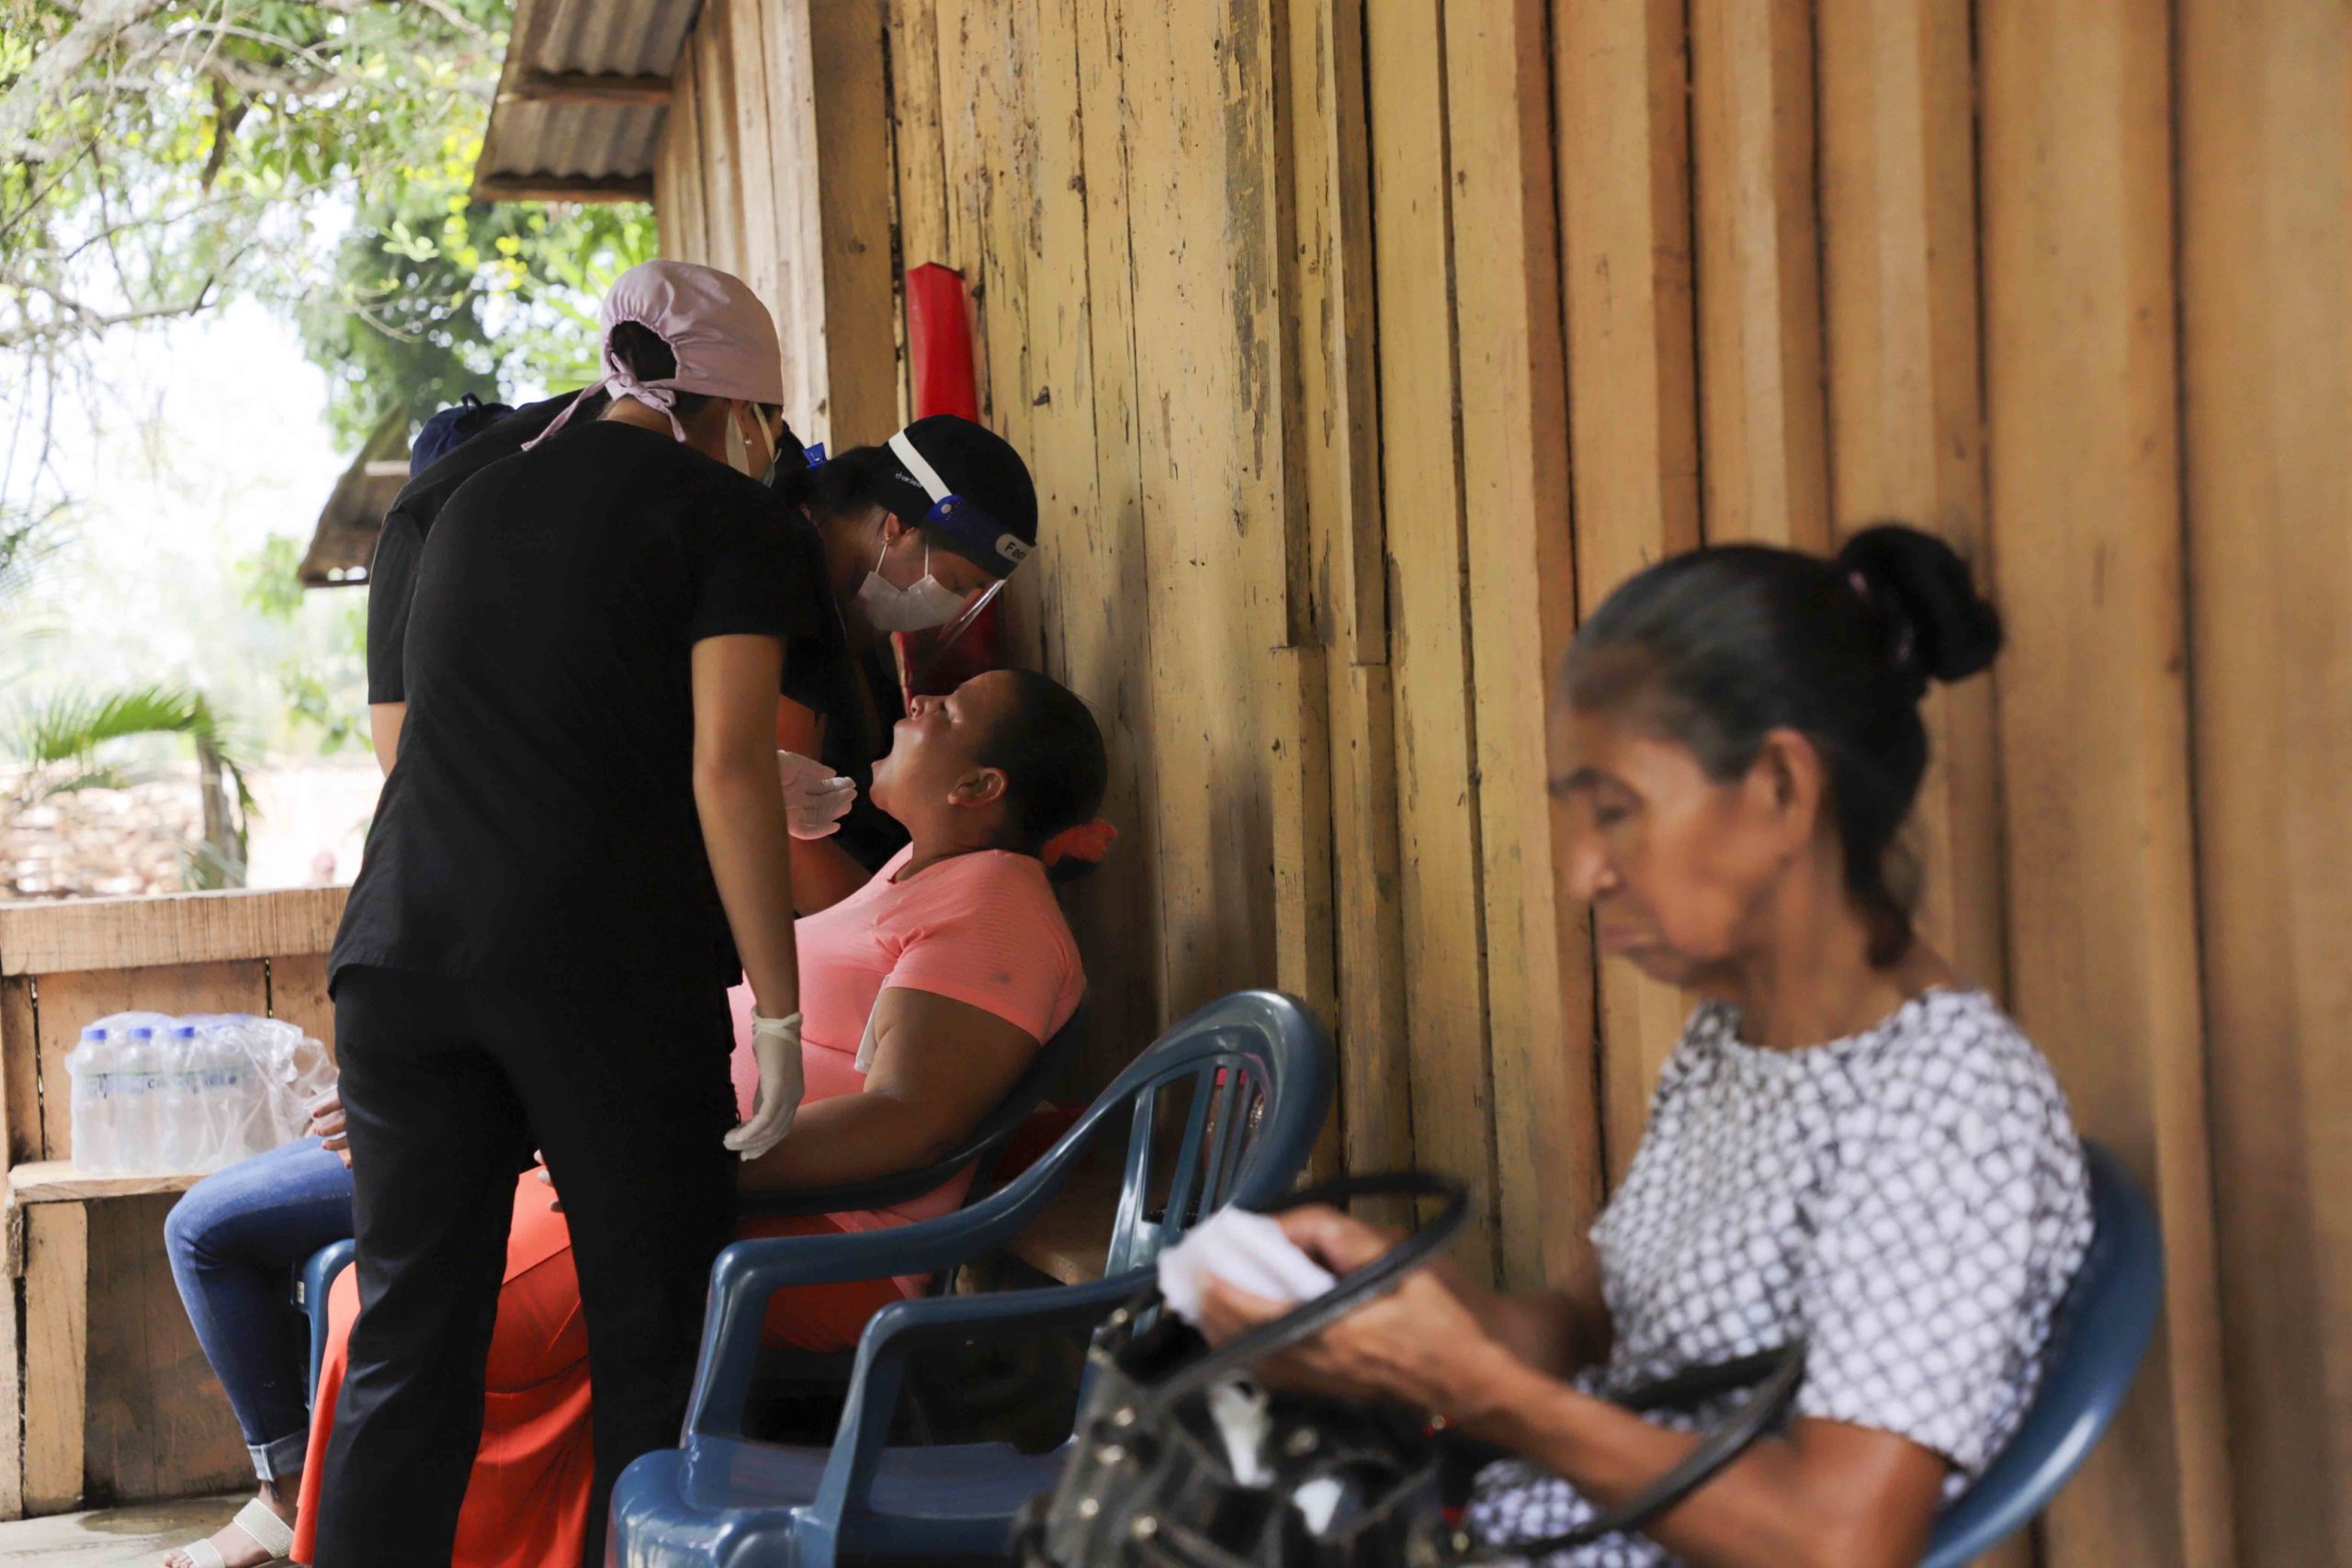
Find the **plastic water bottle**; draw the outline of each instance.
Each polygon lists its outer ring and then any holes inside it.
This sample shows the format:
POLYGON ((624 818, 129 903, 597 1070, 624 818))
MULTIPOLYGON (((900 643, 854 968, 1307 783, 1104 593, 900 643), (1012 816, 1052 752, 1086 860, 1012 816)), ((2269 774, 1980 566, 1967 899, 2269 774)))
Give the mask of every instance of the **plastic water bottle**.
POLYGON ((208 1019, 197 1023, 197 1061, 200 1082, 200 1098, 204 1112, 201 1144, 194 1169, 209 1172, 231 1163, 230 1145, 234 1130, 232 1100, 237 1083, 232 1052, 223 1043, 221 1022, 217 1019, 208 1019))
POLYGON ((83 1173, 102 1174, 115 1170, 119 1163, 116 1100, 113 1093, 117 1049, 105 1027, 92 1024, 81 1030, 80 1041, 65 1058, 71 1082, 71 1135, 74 1164, 83 1173))
POLYGON ((221 1102, 222 1161, 230 1164, 275 1146, 277 1143, 270 1122, 265 1063, 252 1025, 260 1021, 246 1015, 226 1015, 220 1021, 220 1037, 227 1082, 221 1102))
POLYGON ((200 1169, 209 1129, 197 1027, 184 1022, 172 1027, 158 1048, 164 1087, 158 1102, 158 1158, 161 1168, 171 1173, 188 1173, 200 1169))
POLYGON ((149 1173, 160 1170, 161 1111, 164 1087, 162 1056, 153 1027, 139 1024, 124 1031, 124 1043, 117 1061, 113 1085, 117 1113, 116 1170, 131 1173, 149 1173))

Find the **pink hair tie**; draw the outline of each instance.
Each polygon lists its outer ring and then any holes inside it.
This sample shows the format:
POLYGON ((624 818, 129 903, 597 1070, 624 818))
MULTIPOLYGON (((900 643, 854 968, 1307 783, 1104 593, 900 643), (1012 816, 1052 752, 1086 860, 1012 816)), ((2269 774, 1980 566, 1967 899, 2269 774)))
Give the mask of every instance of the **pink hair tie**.
POLYGON ((1066 829, 1049 838, 1040 849, 1039 858, 1049 869, 1065 859, 1073 859, 1091 864, 1100 863, 1118 837, 1117 829, 1103 818, 1066 829))

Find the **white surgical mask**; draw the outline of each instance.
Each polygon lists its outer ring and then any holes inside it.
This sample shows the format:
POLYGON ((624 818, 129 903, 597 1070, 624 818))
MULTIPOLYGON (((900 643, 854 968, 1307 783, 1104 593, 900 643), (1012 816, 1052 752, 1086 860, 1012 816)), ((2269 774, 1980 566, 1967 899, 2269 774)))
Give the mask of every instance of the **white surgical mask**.
POLYGON ((882 632, 911 632, 941 626, 954 619, 962 608, 963 598, 939 581, 930 571, 930 551, 926 545, 925 575, 910 588, 901 588, 889 582, 879 571, 881 555, 855 593, 857 605, 869 625, 882 632))

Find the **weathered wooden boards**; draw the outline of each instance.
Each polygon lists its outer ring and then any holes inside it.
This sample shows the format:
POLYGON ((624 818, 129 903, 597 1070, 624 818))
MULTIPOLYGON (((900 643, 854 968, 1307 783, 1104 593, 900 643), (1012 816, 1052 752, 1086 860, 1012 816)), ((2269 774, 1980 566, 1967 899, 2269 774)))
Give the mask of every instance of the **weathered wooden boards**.
POLYGON ((100 899, 0 907, 0 973, 10 976, 146 967, 326 951, 341 917, 345 889, 296 890, 262 897, 238 893, 192 894, 138 899, 100 899))
POLYGON ((2352 1464, 2352 976, 2346 956, 2352 925, 2352 647, 2343 625, 2352 596, 2352 11, 2326 0, 2196 1, 2175 10, 2182 401, 2191 715, 2207 1038, 2238 1561, 2249 1564, 2352 1562, 2352 1505, 2341 1482, 2352 1464))
POLYGON ((1476 745, 1469 618, 1454 313, 1455 265, 1443 21, 1437 0, 1400 0, 1366 8, 1364 33, 1373 98, 1385 107, 1371 124, 1377 310, 1383 512, 1389 559, 1388 661, 1394 694, 1407 1055, 1416 1159, 1477 1181, 1484 1200, 1480 1236, 1463 1247, 1483 1270, 1495 1267, 1493 1078, 1488 1051, 1485 912, 1480 896, 1479 797, 1472 763, 1476 745))
MULTIPOLYGON (((1577 599, 1587 613, 1641 567, 1701 542, 1684 11, 1679 0, 1569 0, 1554 10, 1561 229, 1571 389, 1568 428, 1577 599)), ((1609 1172, 1621 1177, 1637 1143, 1657 1074, 1679 1033, 1687 998, 1619 964, 1599 973, 1602 1140, 1609 1172)))
MULTIPOLYGON (((1516 1282, 1555 1275, 1635 1142, 1690 998, 1591 959, 1582 918, 1556 879, 1566 820, 1544 795, 1545 691, 1577 617, 1641 566, 1706 540, 1820 547, 1888 516, 1939 530, 1998 591, 2014 640, 1996 675, 1930 697, 1935 762, 1916 828, 1930 938, 2008 1001, 2059 1064, 2086 1129, 2126 1151, 2164 1206, 2172 1269, 2165 1335, 2122 1427, 2050 1522, 2041 1562, 2295 1562, 2352 1554, 2336 1479, 2352 1449, 2352 1264, 2336 1201, 2352 1178, 2344 970, 2347 663, 2334 628, 2347 592, 2347 20, 2332 0, 1995 6, 1941 0, 1250 0, 1206 8, 1114 0, 887 0, 889 161, 901 258, 956 265, 972 287, 989 420, 1030 455, 1045 512, 1045 549, 1016 588, 1014 646, 1087 695, 1111 735, 1119 850, 1072 903, 1094 981, 1097 1082, 1160 1023, 1223 987, 1279 980, 1329 1012, 1342 1053, 1339 1118, 1323 1156, 1358 1169, 1424 1162, 1479 1179, 1488 1205, 1470 1261, 1516 1282)), ((681 197, 707 206, 722 155, 706 151, 681 197)))
POLYGON ((802 439, 841 446, 878 441, 898 424, 900 378, 891 225, 896 197, 882 0, 707 1, 680 57, 654 170, 655 200, 664 254, 732 271, 750 283, 775 317, 785 352, 785 417, 802 439))
POLYGON ((228 1406, 187 1326, 162 1247, 162 1222, 184 1180, 83 1177, 71 1167, 70 1081, 62 1059, 86 1021, 131 1008, 170 1013, 248 1011, 285 1017, 333 1045, 324 963, 345 896, 336 889, 15 906, 0 911, 0 1122, 11 1170, 25 1182, 0 1208, 6 1266, 0 1314, 0 1517, 62 1510, 91 1495, 130 1500, 193 1495, 235 1485, 249 1469, 228 1406))
POLYGON ((1446 7, 1444 32, 1452 218, 1457 260, 1454 284, 1466 584, 1474 672, 1473 718, 1492 1089, 1498 1272, 1508 1283, 1532 1289, 1564 1274, 1599 1206, 1600 1179, 1592 979, 1587 923, 1565 887, 1566 807, 1550 795, 1552 693, 1575 624, 1577 582, 1567 465, 1566 342, 1544 6, 1531 0, 1446 7))
POLYGON ((1989 513, 1996 585, 2016 644, 1997 673, 2013 1008, 2063 1073, 2086 1131, 2116 1145, 2152 1187, 2163 1218, 2168 1262, 2165 1320, 2120 1427, 2049 1518, 2046 1538, 2060 1561, 2200 1563, 2227 1560, 2231 1531, 2216 1299, 2188 756, 2167 16, 2154 5, 1993 7, 1980 17, 1989 513))
POLYGON ((1692 164, 1695 185, 1700 385, 1705 529, 1709 540, 1748 538, 1819 550, 1829 538, 1823 401, 1819 226, 1815 210, 1815 34, 1812 0, 1692 0, 1690 9, 1692 164))

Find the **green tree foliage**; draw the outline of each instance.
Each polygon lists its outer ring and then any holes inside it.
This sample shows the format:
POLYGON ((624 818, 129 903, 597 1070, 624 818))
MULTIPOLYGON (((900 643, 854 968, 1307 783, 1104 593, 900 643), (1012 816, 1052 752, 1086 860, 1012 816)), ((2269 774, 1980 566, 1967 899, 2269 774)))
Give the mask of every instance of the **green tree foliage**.
POLYGON ((404 405, 416 419, 471 390, 490 398, 537 383, 559 388, 593 377, 598 343, 595 303, 618 273, 654 254, 651 209, 642 204, 541 205, 469 203, 464 193, 472 149, 437 177, 424 172, 396 183, 367 203, 336 257, 334 290, 304 307, 300 321, 308 353, 331 376, 331 419, 340 443, 355 447, 390 408, 404 405))
POLYGON ((368 722, 365 666, 366 594, 334 590, 318 596, 308 595, 296 576, 304 547, 291 536, 271 535, 254 554, 237 563, 243 603, 260 620, 279 626, 282 648, 267 674, 282 716, 279 734, 265 738, 275 746, 290 747, 311 742, 322 755, 366 749, 372 743, 368 722))
POLYGON ((334 426, 352 444, 398 400, 419 412, 467 389, 492 391, 529 370, 552 381, 579 372, 594 352, 586 303, 610 276, 651 252, 651 224, 645 209, 469 205, 466 197, 506 39, 510 0, 0 0, 0 347, 35 370, 16 390, 17 413, 52 417, 60 383, 89 369, 84 351, 99 333, 204 312, 234 297, 256 298, 298 314, 312 354, 334 377, 334 426))

